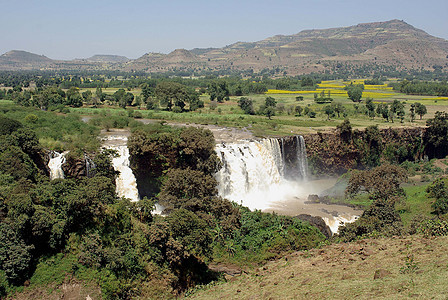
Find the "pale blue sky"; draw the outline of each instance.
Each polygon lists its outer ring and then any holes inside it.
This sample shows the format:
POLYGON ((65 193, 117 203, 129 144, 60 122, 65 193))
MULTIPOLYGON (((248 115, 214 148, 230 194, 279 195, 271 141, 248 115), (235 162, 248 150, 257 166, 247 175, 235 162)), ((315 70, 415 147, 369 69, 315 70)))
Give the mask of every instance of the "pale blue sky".
POLYGON ((448 39, 448 0, 429 0, 425 1, 409 0, 378 0, 374 1, 354 0, 314 0, 302 1, 278 0, 274 1, 262 0, 226 0, 217 1, 193 0, 149 1, 139 0, 89 0, 68 1, 62 0, 0 0, 0 54, 14 49, 23 50, 45 55, 54 59, 86 58, 95 54, 115 54, 136 58, 148 52, 157 52, 168 53, 178 48, 191 49, 197 47, 221 47, 239 41, 257 41, 278 34, 293 34, 305 29, 326 28, 355 25, 361 23, 400 19, 435 36, 448 39))

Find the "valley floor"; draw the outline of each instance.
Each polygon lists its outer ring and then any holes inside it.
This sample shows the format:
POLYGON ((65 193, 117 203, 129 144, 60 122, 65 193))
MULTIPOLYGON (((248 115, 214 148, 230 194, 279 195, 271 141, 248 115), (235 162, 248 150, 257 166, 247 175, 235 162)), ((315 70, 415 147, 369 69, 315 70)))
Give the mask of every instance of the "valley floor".
POLYGON ((403 299, 407 298, 426 299, 448 299, 448 237, 441 237, 428 239, 418 235, 402 238, 390 238, 366 239, 351 243, 334 244, 308 251, 296 252, 279 260, 269 262, 264 266, 239 276, 231 277, 227 282, 218 284, 199 290, 190 297, 194 299, 373 299, 403 299))

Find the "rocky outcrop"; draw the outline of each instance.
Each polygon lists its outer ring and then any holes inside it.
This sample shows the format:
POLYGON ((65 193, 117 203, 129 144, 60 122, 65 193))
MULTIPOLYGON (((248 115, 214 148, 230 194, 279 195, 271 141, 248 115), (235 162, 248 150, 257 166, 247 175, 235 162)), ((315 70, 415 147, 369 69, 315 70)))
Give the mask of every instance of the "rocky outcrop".
POLYGON ((341 138, 340 132, 336 129, 331 132, 304 135, 306 146, 308 160, 310 168, 315 175, 322 175, 320 174, 333 175, 342 174, 346 172, 350 169, 362 169, 368 166, 372 151, 379 151, 379 160, 384 161, 399 162, 402 158, 410 161, 422 159, 424 155, 422 140, 424 128, 414 127, 416 128, 394 128, 380 129, 378 136, 373 136, 364 130, 353 130, 349 139, 345 140, 341 138))
POLYGON ((76 157, 72 155, 68 154, 66 157, 66 162, 62 165, 62 169, 64 173, 65 178, 76 178, 78 179, 82 177, 89 177, 93 176, 93 169, 94 167, 92 159, 88 156, 84 154, 84 157, 76 157))
POLYGON ((322 218, 317 216, 313 216, 306 214, 302 214, 295 217, 301 220, 307 222, 311 225, 317 227, 322 234, 324 234, 326 238, 330 238, 332 235, 332 233, 330 229, 322 218))

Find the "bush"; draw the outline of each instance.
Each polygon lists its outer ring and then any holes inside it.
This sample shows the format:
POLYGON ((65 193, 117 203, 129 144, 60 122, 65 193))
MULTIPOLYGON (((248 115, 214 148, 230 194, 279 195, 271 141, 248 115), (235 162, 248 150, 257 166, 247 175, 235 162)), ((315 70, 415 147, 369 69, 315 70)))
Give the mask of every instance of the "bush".
POLYGON ((443 220, 437 219, 433 220, 427 220, 422 222, 418 229, 418 232, 423 234, 425 237, 436 236, 444 236, 448 235, 448 222, 443 220))

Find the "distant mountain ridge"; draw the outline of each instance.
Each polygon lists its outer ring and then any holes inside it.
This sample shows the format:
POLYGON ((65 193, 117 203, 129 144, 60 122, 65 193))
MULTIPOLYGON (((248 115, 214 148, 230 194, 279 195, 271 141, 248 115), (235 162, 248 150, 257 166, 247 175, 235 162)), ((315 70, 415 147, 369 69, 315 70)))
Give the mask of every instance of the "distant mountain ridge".
POLYGON ((305 30, 293 35, 278 35, 255 42, 239 42, 220 48, 195 48, 191 50, 177 49, 168 54, 150 52, 134 60, 129 60, 123 56, 105 55, 97 55, 87 59, 70 61, 55 61, 43 56, 32 54, 16 53, 12 51, 0 56, 0 69, 98 69, 110 69, 127 71, 163 72, 184 70, 192 72, 226 70, 250 70, 276 69, 291 75, 315 72, 331 71, 342 66, 350 65, 375 67, 380 66, 389 66, 400 70, 429 70, 440 69, 448 71, 448 41, 431 35, 400 20, 393 20, 384 22, 364 23, 348 27, 305 30))

